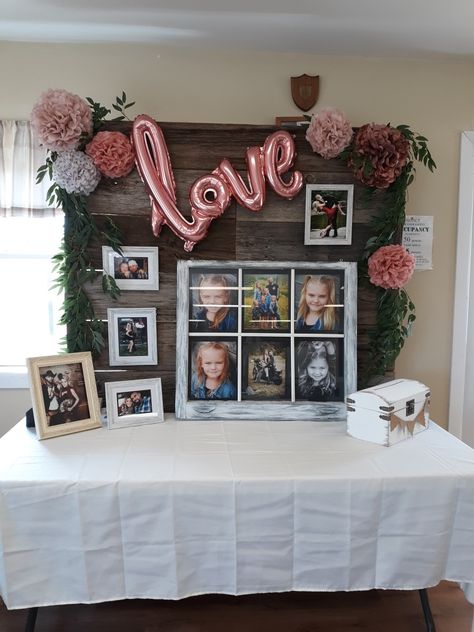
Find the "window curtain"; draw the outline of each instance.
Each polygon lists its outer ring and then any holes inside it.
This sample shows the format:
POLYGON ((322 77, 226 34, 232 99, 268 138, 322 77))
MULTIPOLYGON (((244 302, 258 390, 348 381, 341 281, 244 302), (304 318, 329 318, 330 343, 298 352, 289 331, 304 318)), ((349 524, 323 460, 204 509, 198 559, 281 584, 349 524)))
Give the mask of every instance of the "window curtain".
POLYGON ((29 121, 2 120, 0 124, 0 217, 38 217, 53 216, 61 211, 48 207, 46 201, 46 194, 51 184, 47 174, 41 184, 36 184, 36 174, 38 167, 45 163, 46 157, 46 150, 39 145, 32 132, 29 121))

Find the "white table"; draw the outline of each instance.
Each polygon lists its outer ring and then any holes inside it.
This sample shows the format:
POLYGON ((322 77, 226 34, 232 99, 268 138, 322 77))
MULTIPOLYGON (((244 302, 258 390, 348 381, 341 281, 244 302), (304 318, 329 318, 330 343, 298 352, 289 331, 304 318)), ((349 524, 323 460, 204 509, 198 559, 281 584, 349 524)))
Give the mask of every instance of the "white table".
POLYGON ((71 603, 91 603, 131 598, 176 599, 203 593, 239 594, 284 591, 344 591, 374 589, 418 589, 436 585, 443 579, 461 582, 469 600, 474 603, 474 451, 437 426, 389 449, 346 436, 344 423, 280 422, 175 422, 169 415, 165 423, 110 431, 100 429, 39 442, 22 421, 0 440, 0 592, 8 609, 71 603))

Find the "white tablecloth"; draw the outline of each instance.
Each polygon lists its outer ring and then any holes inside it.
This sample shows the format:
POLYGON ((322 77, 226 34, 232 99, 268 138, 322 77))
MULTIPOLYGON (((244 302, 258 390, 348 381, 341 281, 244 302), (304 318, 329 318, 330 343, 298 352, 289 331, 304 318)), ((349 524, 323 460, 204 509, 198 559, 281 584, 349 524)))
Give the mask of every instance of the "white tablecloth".
POLYGON ((344 423, 278 422, 167 422, 162 424, 113 430, 99 429, 40 442, 21 422, 0 441, 0 592, 8 608, 135 598, 175 599, 202 593, 240 594, 273 591, 342 591, 378 588, 413 589, 435 585, 442 579, 459 581, 474 602, 474 451, 435 425, 411 440, 386 448, 347 437, 344 423))

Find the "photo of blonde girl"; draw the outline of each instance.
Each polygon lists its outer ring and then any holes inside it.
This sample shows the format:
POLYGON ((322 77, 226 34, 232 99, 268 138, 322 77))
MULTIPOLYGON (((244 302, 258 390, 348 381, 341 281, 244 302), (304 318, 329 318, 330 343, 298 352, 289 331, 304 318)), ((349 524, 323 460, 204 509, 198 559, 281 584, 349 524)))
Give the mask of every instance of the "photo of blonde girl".
POLYGON ((216 339, 215 341, 197 342, 192 351, 192 360, 193 368, 190 389, 191 399, 208 400, 231 400, 236 399, 236 388, 232 378, 231 353, 235 358, 236 350, 236 342, 221 342, 216 339))
POLYGON ((233 298, 237 296, 237 291, 229 289, 236 286, 236 280, 233 276, 221 274, 199 274, 193 281, 193 287, 191 288, 194 292, 193 311, 190 321, 190 331, 205 332, 236 332, 237 326, 236 307, 232 306, 233 298))
POLYGON ((296 351, 297 378, 296 389, 296 398, 312 401, 336 401, 342 399, 337 387, 336 372, 336 343, 329 340, 305 340, 297 344, 296 351))
POLYGON ((296 275, 296 287, 301 286, 299 297, 295 302, 297 310, 295 321, 295 333, 316 333, 326 331, 339 331, 342 324, 342 299, 337 300, 337 295, 342 293, 335 288, 340 289, 340 281, 338 276, 326 274, 311 275, 302 276, 296 275))

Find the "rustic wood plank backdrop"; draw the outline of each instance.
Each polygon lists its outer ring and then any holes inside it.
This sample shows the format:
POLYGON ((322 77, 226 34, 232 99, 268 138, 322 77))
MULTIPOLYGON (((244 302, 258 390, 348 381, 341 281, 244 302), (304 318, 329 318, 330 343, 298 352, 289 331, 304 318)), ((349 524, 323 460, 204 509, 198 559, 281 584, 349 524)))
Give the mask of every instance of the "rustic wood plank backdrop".
MULTIPOLYGON (((111 217, 122 231, 123 244, 129 246, 159 246, 159 291, 123 291, 117 301, 102 293, 100 282, 90 285, 88 289, 97 317, 107 319, 107 307, 157 307, 158 366, 130 366, 111 371, 108 362, 108 349, 95 361, 99 390, 105 381, 125 380, 161 376, 165 410, 174 411, 175 389, 176 308, 176 264, 179 259, 211 259, 237 261, 285 260, 310 262, 325 261, 357 261, 370 234, 369 221, 383 211, 383 195, 369 196, 367 188, 356 182, 350 170, 338 159, 327 161, 314 154, 305 138, 305 129, 290 130, 295 136, 297 155, 295 167, 303 173, 305 184, 354 184, 354 194, 352 246, 304 246, 305 186, 294 200, 281 199, 267 184, 266 202, 261 212, 253 213, 241 207, 233 200, 223 215, 211 224, 207 238, 197 244, 192 253, 185 253, 182 242, 166 225, 157 239, 153 235, 150 222, 150 200, 136 169, 125 179, 114 181, 104 178, 89 199, 89 208, 99 226, 103 225, 107 216, 111 217)), ((160 123, 167 143, 177 186, 178 207, 183 215, 190 217, 189 189, 197 178, 214 170, 223 158, 227 157, 246 180, 245 150, 251 146, 263 146, 265 138, 277 128, 270 126, 174 123, 160 123)), ((360 366, 368 343, 367 330, 375 323, 376 309, 374 294, 368 287, 358 287, 358 362, 360 366)), ((101 243, 93 243, 90 252, 93 265, 102 269, 101 243)), ((120 123, 109 127, 131 134, 131 123, 120 123)))

